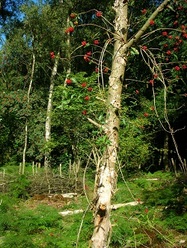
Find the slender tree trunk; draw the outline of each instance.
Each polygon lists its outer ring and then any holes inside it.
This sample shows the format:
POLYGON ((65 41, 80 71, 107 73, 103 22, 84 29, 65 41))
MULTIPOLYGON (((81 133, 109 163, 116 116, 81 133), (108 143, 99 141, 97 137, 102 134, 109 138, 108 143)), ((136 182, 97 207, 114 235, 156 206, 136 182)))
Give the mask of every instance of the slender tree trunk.
POLYGON ((48 147, 49 142, 51 139, 51 118, 53 106, 53 98, 54 84, 54 80, 57 73, 59 57, 59 52, 55 58, 55 60, 51 75, 50 82, 49 94, 48 101, 47 110, 45 126, 45 135, 46 149, 44 159, 44 166, 45 168, 50 167, 50 151, 48 147))
POLYGON ((169 171, 170 170, 169 167, 169 156, 168 158, 169 152, 169 137, 168 133, 165 133, 164 142, 163 157, 163 163, 164 169, 165 171, 169 171))
POLYGON ((95 213, 94 230, 92 238, 92 248, 100 248, 107 247, 108 238, 111 228, 110 217, 110 213, 111 197, 114 192, 117 178, 115 170, 115 166, 117 159, 118 142, 119 122, 119 114, 121 103, 121 95, 126 63, 126 52, 124 44, 126 44, 127 34, 127 11, 128 7, 126 2, 122 1, 115 1, 114 8, 116 12, 115 27, 115 36, 114 53, 111 74, 109 80, 109 87, 107 103, 107 112, 105 126, 105 133, 108 137, 109 143, 103 155, 102 161, 99 173, 99 179, 97 183, 97 200, 95 213))
MULTIPOLYGON (((22 161, 21 174, 24 174, 25 170, 26 156, 27 147, 28 137, 28 120, 26 116, 25 127, 25 137, 24 146, 22 158, 22 161)), ((27 94, 27 103, 29 107, 30 99, 30 95, 33 81, 35 66, 35 55, 33 52, 32 59, 32 65, 31 74, 29 86, 27 94)))
MULTIPOLYGON (((66 77, 64 83, 65 87, 66 85, 66 81, 71 72, 71 39, 70 35, 72 34, 68 33, 67 35, 66 46, 66 52, 67 64, 64 68, 66 73, 66 77)), ((67 26, 68 28, 70 22, 70 18, 68 15, 67 20, 67 26)))
POLYGON ((115 166, 117 161, 118 149, 118 143, 119 127, 120 123, 119 114, 121 106, 121 98, 122 88, 127 60, 127 49, 133 45, 141 36, 149 26, 150 20, 155 18, 157 15, 170 0, 165 0, 155 11, 146 22, 133 38, 128 41, 127 42, 128 19, 128 1, 120 0, 115 0, 113 7, 116 13, 114 26, 115 30, 115 37, 114 49, 111 73, 109 80, 109 84, 107 104, 107 111, 105 123, 103 128, 107 137, 109 142, 103 155, 101 165, 99 169, 99 174, 96 187, 95 212, 94 223, 94 231, 91 240, 92 244, 92 248, 106 248, 109 244, 109 238, 111 230, 110 213, 111 198, 115 190, 117 180, 117 176, 115 170, 115 166))

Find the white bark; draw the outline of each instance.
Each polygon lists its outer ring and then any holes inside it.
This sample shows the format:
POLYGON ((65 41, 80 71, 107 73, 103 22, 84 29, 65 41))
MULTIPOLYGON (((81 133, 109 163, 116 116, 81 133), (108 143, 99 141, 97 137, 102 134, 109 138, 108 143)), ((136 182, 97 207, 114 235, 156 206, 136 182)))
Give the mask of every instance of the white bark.
POLYGON ((47 146, 49 142, 51 139, 51 118, 53 106, 53 99, 54 83, 54 79, 57 73, 59 57, 59 52, 55 58, 55 60, 51 75, 50 82, 49 94, 48 101, 47 110, 45 126, 45 134, 46 150, 44 160, 44 167, 46 168, 50 166, 50 151, 49 151, 47 146))
MULTIPOLYGON (((115 204, 111 205, 110 209, 113 210, 115 210, 122 207, 131 206, 136 206, 140 204, 143 204, 143 202, 134 201, 134 202, 123 203, 115 204)), ((77 210, 66 210, 62 212, 59 212, 59 214, 63 216, 72 215, 80 213, 83 213, 84 211, 83 209, 79 209, 77 210)))
POLYGON ((63 216, 72 215, 80 213, 83 213, 85 211, 81 209, 77 210, 68 210, 61 212, 58 213, 63 216))
MULTIPOLYGON (((26 157, 27 144, 28 138, 28 121, 26 116, 25 127, 25 134, 24 147, 23 152, 22 159, 21 174, 24 174, 25 169, 26 157)), ((33 80, 35 67, 35 55, 33 52, 32 59, 32 63, 31 74, 29 86, 27 94, 27 103, 29 107, 30 99, 30 95, 32 87, 33 80)))
POLYGON ((126 64, 125 55, 125 48, 124 44, 126 43, 127 35, 127 4, 122 1, 116 0, 114 4, 114 8, 116 12, 115 25, 115 36, 114 53, 111 74, 109 80, 109 86, 107 104, 107 112, 105 124, 105 134, 107 135, 110 144, 107 146, 104 154, 99 172, 99 180, 97 183, 97 193, 94 226, 94 230, 92 238, 92 248, 100 248, 107 247, 108 243, 108 239, 111 229, 110 217, 111 203, 111 197, 114 192, 116 183, 116 177, 115 166, 117 159, 118 140, 119 120, 119 113, 121 102, 121 97, 122 85, 124 77, 125 68, 126 64))
POLYGON ((120 0, 115 0, 113 7, 116 13, 114 26, 115 30, 115 35, 114 52, 111 73, 109 80, 109 84, 107 104, 107 108, 105 126, 103 129, 108 138, 109 142, 103 155, 99 175, 95 175, 100 179, 97 182, 96 199, 94 223, 94 231, 91 240, 92 244, 92 248, 104 248, 109 246, 109 235, 111 231, 110 213, 111 207, 111 198, 114 192, 117 179, 115 167, 117 161, 119 125, 119 114, 121 106, 121 98, 122 88, 127 60, 127 48, 131 47, 141 36, 149 26, 149 21, 154 18, 164 7, 170 0, 165 0, 150 17, 133 38, 128 41, 127 42, 128 21, 128 1, 120 0))

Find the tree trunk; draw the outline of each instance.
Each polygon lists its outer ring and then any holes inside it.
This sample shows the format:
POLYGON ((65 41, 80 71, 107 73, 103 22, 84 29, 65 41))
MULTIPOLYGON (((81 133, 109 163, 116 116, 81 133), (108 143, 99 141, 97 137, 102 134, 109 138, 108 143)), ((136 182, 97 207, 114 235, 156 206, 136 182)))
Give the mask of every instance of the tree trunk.
MULTIPOLYGON (((64 68, 66 73, 66 77, 64 81, 64 85, 66 86, 66 81, 71 72, 71 39, 70 35, 71 37, 70 33, 67 34, 66 47, 66 53, 65 55, 67 59, 67 64, 65 64, 64 68)), ((69 26, 70 22, 70 18, 68 15, 67 20, 67 27, 69 26)))
MULTIPOLYGON (((21 174, 24 174, 25 169, 26 157, 27 146, 28 136, 28 121, 26 116, 25 127, 25 134, 24 147, 23 152, 22 159, 21 174)), ((29 107, 30 100, 30 96, 32 85, 34 75, 35 65, 35 55, 33 52, 32 61, 32 65, 31 74, 29 86, 27 94, 27 103, 29 107)))
POLYGON ((107 247, 108 239, 109 234, 111 230, 110 216, 111 204, 111 197, 114 192, 117 178, 115 170, 115 166, 117 159, 118 142, 119 122, 119 114, 121 103, 121 98, 122 86, 124 78, 125 69, 126 65, 126 47, 125 47, 127 36, 127 25, 128 21, 127 16, 127 10, 128 8, 127 3, 121 0, 121 1, 116 0, 114 4, 114 8, 116 12, 115 25, 115 35, 114 54, 113 58, 111 74, 109 80, 109 87, 107 103, 107 112, 105 124, 105 134, 108 138, 109 142, 103 155, 101 166, 99 172, 99 180, 97 180, 97 198, 95 213, 94 230, 92 238, 92 248, 100 248, 107 247))
POLYGON ((119 118, 119 114, 121 106, 121 98, 122 88, 127 60, 127 49, 131 47, 141 36, 149 26, 150 20, 155 18, 170 0, 165 0, 154 12, 134 37, 127 41, 128 20, 128 1, 120 0, 115 0, 113 7, 116 13, 114 25, 115 31, 114 39, 115 37, 114 49, 111 73, 109 80, 109 84, 107 104, 107 108, 105 124, 103 128, 108 139, 108 144, 102 158, 102 162, 100 167, 99 172, 96 188, 94 227, 93 234, 91 240, 92 244, 92 248, 104 248, 109 246, 109 237, 111 230, 110 214, 111 206, 111 198, 115 190, 117 180, 117 176, 115 170, 115 166, 117 161, 118 149, 118 144, 119 126, 120 122, 119 118))
POLYGON ((59 57, 59 53, 58 53, 55 58, 55 60, 51 75, 50 82, 49 94, 48 101, 47 110, 45 126, 45 137, 46 147, 44 161, 44 166, 45 168, 50 167, 50 150, 48 146, 49 142, 51 139, 51 119, 53 104, 53 98, 54 84, 54 80, 57 73, 59 57))

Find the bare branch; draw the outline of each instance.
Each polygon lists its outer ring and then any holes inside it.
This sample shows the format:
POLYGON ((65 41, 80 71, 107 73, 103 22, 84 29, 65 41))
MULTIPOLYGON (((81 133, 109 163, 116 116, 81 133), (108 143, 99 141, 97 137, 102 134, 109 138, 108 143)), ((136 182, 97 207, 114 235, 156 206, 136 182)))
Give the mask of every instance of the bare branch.
POLYGON ((91 123, 98 127, 99 128, 100 128, 106 131, 107 130, 105 126, 100 124, 88 117, 87 116, 87 120, 91 123))

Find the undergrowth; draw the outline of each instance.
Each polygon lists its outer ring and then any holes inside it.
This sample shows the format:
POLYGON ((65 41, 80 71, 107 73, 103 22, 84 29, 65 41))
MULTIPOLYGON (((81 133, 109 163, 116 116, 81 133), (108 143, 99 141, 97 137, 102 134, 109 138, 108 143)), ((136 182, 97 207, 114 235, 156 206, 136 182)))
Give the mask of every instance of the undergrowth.
MULTIPOLYGON (((166 248, 181 247, 186 247, 187 242, 185 237, 187 230, 186 217, 187 199, 185 189, 187 188, 185 175, 176 179, 172 174, 160 171, 155 173, 142 174, 137 176, 135 175, 128 179, 119 181, 117 190, 113 198, 113 204, 130 202, 135 201, 139 203, 137 206, 126 206, 112 211, 111 215, 112 233, 110 241, 110 247, 115 248, 135 247, 139 248, 144 247, 162 247, 166 248)), ((28 194, 31 181, 31 177, 17 175, 14 181, 9 187, 9 191, 5 193, 0 193, 0 247, 5 248, 44 248, 59 248, 72 247, 85 248, 89 247, 89 243, 93 230, 93 215, 90 209, 86 212, 84 219, 83 218, 84 213, 66 216, 61 216, 59 212, 65 210, 86 209, 88 205, 85 196, 80 194, 75 201, 73 200, 59 209, 48 205, 38 204, 33 208, 28 202, 33 199, 28 194), (82 220, 84 222, 80 232, 80 226, 82 220)), ((86 184, 92 189, 93 183, 88 175, 86 184)))

